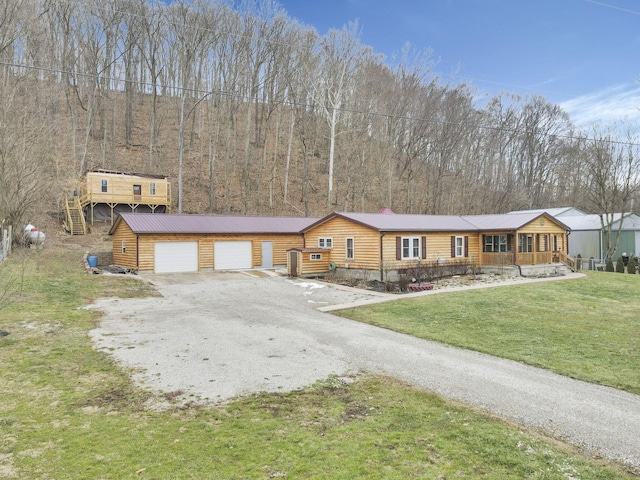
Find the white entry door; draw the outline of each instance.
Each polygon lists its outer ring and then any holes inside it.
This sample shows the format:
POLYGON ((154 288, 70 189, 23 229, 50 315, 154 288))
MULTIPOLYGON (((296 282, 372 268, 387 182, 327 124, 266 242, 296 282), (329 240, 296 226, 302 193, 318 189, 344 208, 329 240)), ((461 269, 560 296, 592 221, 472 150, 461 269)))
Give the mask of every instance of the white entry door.
POLYGON ((154 273, 198 272, 198 242, 155 242, 154 247, 154 273))
POLYGON ((252 241, 215 241, 214 246, 214 270, 227 270, 252 269, 252 241))
POLYGON ((262 268, 273 268, 273 241, 262 241, 262 268))

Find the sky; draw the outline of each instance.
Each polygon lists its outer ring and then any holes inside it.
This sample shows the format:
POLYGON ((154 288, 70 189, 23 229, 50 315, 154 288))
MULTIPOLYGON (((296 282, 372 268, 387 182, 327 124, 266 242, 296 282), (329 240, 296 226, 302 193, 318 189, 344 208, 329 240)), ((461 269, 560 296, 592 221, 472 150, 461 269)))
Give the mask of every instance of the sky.
POLYGON ((416 51, 431 50, 431 57, 435 62, 434 71, 446 82, 471 84, 479 101, 503 92, 514 93, 523 96, 538 94, 561 106, 569 113, 574 124, 586 128, 593 123, 608 124, 622 120, 628 123, 640 123, 640 0, 278 0, 290 17, 315 28, 322 36, 331 28, 342 29, 348 22, 357 20, 361 29, 361 43, 372 47, 375 52, 383 54, 390 65, 408 42, 416 51))

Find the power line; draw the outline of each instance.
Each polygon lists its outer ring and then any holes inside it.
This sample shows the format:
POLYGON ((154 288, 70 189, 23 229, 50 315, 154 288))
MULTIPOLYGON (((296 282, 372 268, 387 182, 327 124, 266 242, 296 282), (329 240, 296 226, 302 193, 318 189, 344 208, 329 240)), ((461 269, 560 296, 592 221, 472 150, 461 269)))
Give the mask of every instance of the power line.
MULTIPOLYGON (((557 138, 567 140, 575 140, 591 142, 600 141, 616 145, 640 147, 640 143, 609 139, 605 140, 599 140, 585 136, 576 136, 567 134, 538 132, 465 122, 455 122, 423 117, 415 117, 404 115, 354 109, 350 108, 334 108, 339 112, 398 120, 404 120, 414 123, 424 122, 441 125, 467 127, 486 130, 525 135, 533 135, 550 138, 557 138)), ((155 89, 163 89, 175 91, 180 91, 197 95, 210 95, 230 97, 246 101, 252 100, 252 96, 221 90, 207 90, 176 86, 159 85, 148 82, 134 81, 129 81, 117 78, 82 72, 74 72, 46 67, 32 66, 0 61, 0 65, 23 69, 42 71, 51 73, 91 78, 100 81, 107 81, 113 84, 128 83, 155 89)), ((273 104, 310 109, 321 108, 321 105, 302 102, 297 102, 282 99, 273 104)))

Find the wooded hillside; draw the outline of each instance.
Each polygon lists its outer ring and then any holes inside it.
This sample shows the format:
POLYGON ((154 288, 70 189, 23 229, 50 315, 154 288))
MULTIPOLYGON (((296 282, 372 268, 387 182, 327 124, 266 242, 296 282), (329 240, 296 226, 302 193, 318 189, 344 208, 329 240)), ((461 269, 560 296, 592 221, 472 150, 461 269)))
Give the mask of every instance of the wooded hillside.
POLYGON ((633 131, 607 126, 588 132, 577 132, 564 110, 539 96, 520 98, 506 94, 478 102, 472 89, 464 84, 446 84, 433 74, 430 52, 407 51, 392 63, 359 42, 357 24, 323 35, 290 19, 274 0, 247 1, 233 9, 226 1, 184 0, 168 4, 153 0, 0 0, 0 218, 16 225, 39 212, 56 212, 64 195, 88 169, 102 168, 120 171, 169 175, 173 185, 174 212, 299 215, 319 216, 331 211, 376 211, 386 206, 398 213, 456 214, 502 213, 510 210, 571 205, 590 211, 627 208, 637 186, 637 144, 633 131))

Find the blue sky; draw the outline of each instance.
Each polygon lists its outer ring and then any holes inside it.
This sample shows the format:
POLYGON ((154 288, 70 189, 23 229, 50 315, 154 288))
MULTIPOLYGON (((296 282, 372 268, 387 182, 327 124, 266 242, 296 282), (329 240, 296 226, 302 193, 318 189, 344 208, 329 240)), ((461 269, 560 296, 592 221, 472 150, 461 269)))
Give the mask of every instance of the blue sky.
POLYGON ((290 16, 324 34, 331 28, 341 29, 348 21, 358 20, 362 31, 361 42, 373 47, 375 52, 384 54, 390 62, 408 41, 416 50, 432 49, 432 58, 437 62, 434 69, 447 82, 472 84, 480 98, 504 91, 521 95, 540 94, 567 110, 575 124, 585 126, 592 122, 608 123, 622 119, 640 122, 640 0, 279 0, 290 16))

